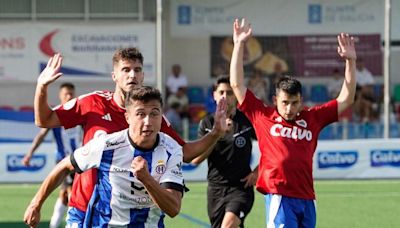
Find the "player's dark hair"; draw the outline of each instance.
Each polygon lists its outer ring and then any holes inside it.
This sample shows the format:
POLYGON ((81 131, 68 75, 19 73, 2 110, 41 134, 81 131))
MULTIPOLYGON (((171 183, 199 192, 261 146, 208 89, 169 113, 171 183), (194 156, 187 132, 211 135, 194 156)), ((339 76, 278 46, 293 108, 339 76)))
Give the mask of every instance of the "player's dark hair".
POLYGON ((220 84, 221 84, 225 83, 229 85, 230 83, 229 76, 225 75, 220 75, 222 76, 218 76, 218 77, 214 83, 212 89, 213 87, 213 91, 216 91, 219 85, 220 84))
POLYGON ((127 48, 123 48, 116 50, 116 51, 113 56, 112 61, 113 61, 113 65, 117 64, 120 60, 130 60, 139 61, 142 65, 144 61, 144 59, 142 54, 137 48, 131 47, 127 48))
POLYGON ((277 95, 280 90, 281 90, 290 95, 295 95, 299 94, 302 95, 302 86, 300 82, 296 79, 290 76, 283 76, 278 79, 275 85, 275 91, 277 95))
POLYGON ((59 88, 62 89, 62 88, 66 88, 71 90, 75 90, 75 86, 71 83, 67 82, 63 83, 62 83, 59 88))
POLYGON ((125 107, 127 108, 131 105, 132 105, 134 101, 141 101, 144 103, 146 103, 150 101, 155 100, 159 101, 162 108, 163 104, 162 97, 160 92, 158 89, 148 86, 142 86, 142 87, 134 89, 128 92, 126 96, 125 103, 125 107))

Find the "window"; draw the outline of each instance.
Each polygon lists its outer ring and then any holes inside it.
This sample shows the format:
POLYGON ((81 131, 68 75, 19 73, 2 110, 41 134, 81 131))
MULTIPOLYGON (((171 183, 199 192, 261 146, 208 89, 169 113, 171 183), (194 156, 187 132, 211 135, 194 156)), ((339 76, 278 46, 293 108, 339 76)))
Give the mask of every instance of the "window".
POLYGON ((15 0, 11 1, 5 0, 0 0, 0 19, 14 18, 29 19, 30 19, 31 15, 31 8, 32 8, 31 4, 31 0, 15 0))
POLYGON ((52 20, 56 19, 89 20, 116 19, 150 20, 154 22, 156 13, 156 0, 12 0, 0 0, 0 20, 52 20))

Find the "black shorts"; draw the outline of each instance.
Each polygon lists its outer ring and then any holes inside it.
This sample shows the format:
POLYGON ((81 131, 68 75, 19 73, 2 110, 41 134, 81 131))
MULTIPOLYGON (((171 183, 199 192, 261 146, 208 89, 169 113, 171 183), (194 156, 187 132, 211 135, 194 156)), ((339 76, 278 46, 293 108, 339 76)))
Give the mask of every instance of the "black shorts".
POLYGON ((245 218, 250 211, 253 205, 254 201, 254 192, 253 187, 248 188, 227 186, 217 186, 209 184, 207 192, 208 200, 208 213, 212 228, 217 228, 221 227, 224 216, 226 212, 230 212, 234 213, 237 217, 241 219, 241 223, 240 227, 243 227, 244 221, 245 218))

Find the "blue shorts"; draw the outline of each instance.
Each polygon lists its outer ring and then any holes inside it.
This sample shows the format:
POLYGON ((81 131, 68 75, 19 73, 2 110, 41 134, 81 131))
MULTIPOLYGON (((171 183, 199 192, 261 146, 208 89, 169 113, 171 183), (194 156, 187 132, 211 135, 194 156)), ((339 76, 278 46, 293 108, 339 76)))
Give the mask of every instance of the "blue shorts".
POLYGON ((66 220, 66 228, 81 228, 84 226, 85 212, 78 209, 74 207, 69 207, 66 220))
POLYGON ((315 228, 316 224, 316 213, 315 200, 308 200, 283 196, 275 194, 265 194, 266 209, 266 213, 267 227, 270 228, 276 227, 301 228, 315 228))

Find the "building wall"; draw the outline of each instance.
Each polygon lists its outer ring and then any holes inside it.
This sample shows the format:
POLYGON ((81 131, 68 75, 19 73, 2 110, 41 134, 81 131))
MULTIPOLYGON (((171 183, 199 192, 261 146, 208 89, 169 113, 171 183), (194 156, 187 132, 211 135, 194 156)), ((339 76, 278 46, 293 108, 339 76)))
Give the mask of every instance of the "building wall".
MULTIPOLYGON (((181 64, 183 71, 187 76, 191 85, 198 85, 207 86, 211 84, 212 80, 210 76, 210 39, 208 36, 188 37, 181 37, 171 34, 171 25, 170 21, 171 17, 170 7, 171 1, 163 1, 163 8, 164 12, 163 19, 163 34, 164 38, 163 43, 163 72, 164 80, 169 75, 171 66, 176 63, 181 64)), ((0 100, 0 105, 11 104, 17 106, 32 104, 35 87, 36 82, 20 82, 3 80, 0 84, 0 95, 3 97, 0 100)), ((109 80, 86 82, 75 80, 71 81, 77 85, 77 94, 87 93, 94 90, 103 89, 114 90, 114 84, 111 79, 109 80)), ((391 86, 400 83, 400 47, 393 47, 391 55, 391 86)), ((301 78, 301 81, 306 84, 319 83, 330 83, 330 78, 324 77, 319 78, 301 78)), ((49 97, 50 103, 57 103, 58 100, 55 94, 61 81, 59 81, 50 86, 49 94, 53 94, 49 97)), ((399 13, 400 4, 400 0, 393 0, 392 5, 396 14, 391 18, 396 19, 400 17, 399 13)), ((392 25, 395 35, 400 33, 398 24, 400 20, 393 20, 392 25)), ((377 77, 377 82, 383 82, 383 77, 377 77)), ((154 19, 155 14, 151 14, 150 19, 154 19)), ((400 39, 398 35, 393 38, 400 39)), ((155 4, 150 4, 153 8, 155 4)), ((2 23, 9 23, 7 22, 0 21, 2 23)), ((268 12, 269 15, 274 12, 268 12)))

